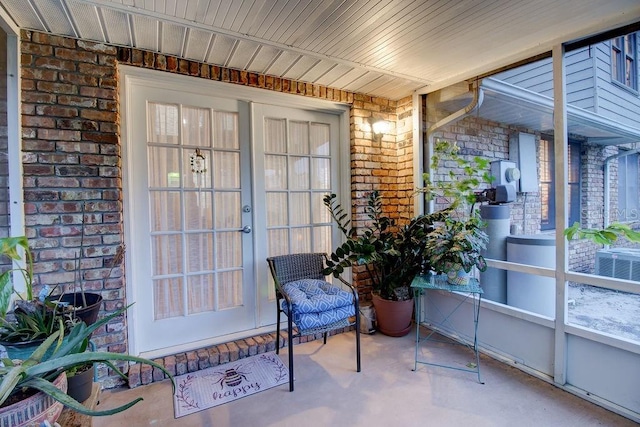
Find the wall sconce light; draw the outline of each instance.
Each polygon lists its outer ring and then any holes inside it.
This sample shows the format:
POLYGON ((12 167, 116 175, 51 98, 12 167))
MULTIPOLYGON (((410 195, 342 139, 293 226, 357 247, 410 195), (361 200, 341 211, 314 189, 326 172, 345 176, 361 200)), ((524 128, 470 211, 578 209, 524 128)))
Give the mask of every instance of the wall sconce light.
POLYGON ((377 142, 381 142, 383 135, 388 132, 389 128, 389 124, 386 120, 381 120, 371 119, 370 124, 371 122, 372 140, 377 142))

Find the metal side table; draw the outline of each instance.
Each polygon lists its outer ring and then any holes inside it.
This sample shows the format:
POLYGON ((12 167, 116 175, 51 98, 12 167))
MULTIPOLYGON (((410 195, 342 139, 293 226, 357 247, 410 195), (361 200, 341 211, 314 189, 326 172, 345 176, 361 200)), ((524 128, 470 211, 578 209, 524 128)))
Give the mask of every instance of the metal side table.
MULTIPOLYGON (((471 278, 469 284, 460 286, 449 284, 445 275, 428 275, 417 275, 413 280, 411 286, 414 292, 416 325, 415 360, 414 371, 417 370, 417 364, 422 364, 477 373, 479 383, 484 384, 481 378, 477 336, 480 304, 483 292, 477 279, 471 278), (473 346, 463 343, 473 351, 476 358, 475 367, 471 368, 462 368, 457 366, 435 363, 424 360, 419 360, 418 356, 420 343, 428 340, 437 341, 431 338, 436 332, 436 328, 432 328, 430 333, 424 337, 420 338, 421 310, 421 300, 426 290, 437 290, 449 292, 459 292, 466 296, 445 316, 441 313, 443 317, 442 321, 433 326, 441 326, 449 322, 449 318, 459 309, 468 298, 473 299, 473 313, 474 331, 473 346)), ((455 342, 452 344, 459 344, 455 342)))

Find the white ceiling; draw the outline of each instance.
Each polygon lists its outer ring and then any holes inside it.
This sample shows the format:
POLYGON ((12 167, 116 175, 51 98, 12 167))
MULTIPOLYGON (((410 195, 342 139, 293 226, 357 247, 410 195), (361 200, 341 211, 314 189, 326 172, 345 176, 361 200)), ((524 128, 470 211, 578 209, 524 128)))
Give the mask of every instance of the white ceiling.
POLYGON ((4 13, 19 27, 157 52, 238 69, 282 77, 395 100, 409 95, 414 91, 424 92, 475 76, 549 50, 555 43, 572 40, 640 20, 640 0, 302 0, 0 0, 4 13))

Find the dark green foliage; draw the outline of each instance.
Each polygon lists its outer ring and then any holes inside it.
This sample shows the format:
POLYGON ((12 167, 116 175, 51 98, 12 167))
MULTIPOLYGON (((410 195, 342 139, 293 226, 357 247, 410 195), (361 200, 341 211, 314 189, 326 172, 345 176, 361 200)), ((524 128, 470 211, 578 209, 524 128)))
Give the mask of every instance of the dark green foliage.
POLYGON ((325 196, 323 200, 331 215, 348 239, 330 255, 325 273, 339 276, 345 269, 355 265, 365 265, 373 283, 373 290, 380 293, 381 298, 393 300, 410 299, 409 287, 415 275, 424 269, 428 269, 424 264, 428 257, 426 244, 429 232, 433 230, 433 224, 446 218, 448 211, 416 216, 407 224, 393 231, 396 227, 395 222, 383 213, 379 192, 375 191, 368 195, 366 210, 370 223, 359 235, 355 229, 350 229, 348 220, 341 205, 337 202, 335 194, 325 196))

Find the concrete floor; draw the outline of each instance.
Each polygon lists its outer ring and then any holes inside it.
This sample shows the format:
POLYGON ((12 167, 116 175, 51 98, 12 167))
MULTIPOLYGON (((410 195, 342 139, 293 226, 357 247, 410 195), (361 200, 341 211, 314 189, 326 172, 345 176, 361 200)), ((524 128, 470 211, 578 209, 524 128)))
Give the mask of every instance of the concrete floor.
MULTIPOLYGON (((294 346, 296 389, 290 394, 286 384, 236 401, 174 420, 171 385, 168 380, 132 389, 103 390, 97 409, 106 409, 140 396, 145 400, 118 415, 93 418, 93 427, 124 426, 338 426, 504 426, 561 426, 565 427, 614 426, 638 426, 634 422, 588 402, 510 366, 487 357, 481 357, 481 373, 485 384, 478 383, 476 374, 420 364, 414 373, 414 333, 398 339, 378 334, 362 336, 362 373, 355 373, 355 355, 354 332, 330 337, 325 347, 320 340, 294 346)), ((429 357, 463 366, 474 360, 473 354, 465 347, 429 343, 430 347, 421 350, 421 357, 429 357)), ((287 348, 280 351, 283 362, 287 360, 287 348)))

